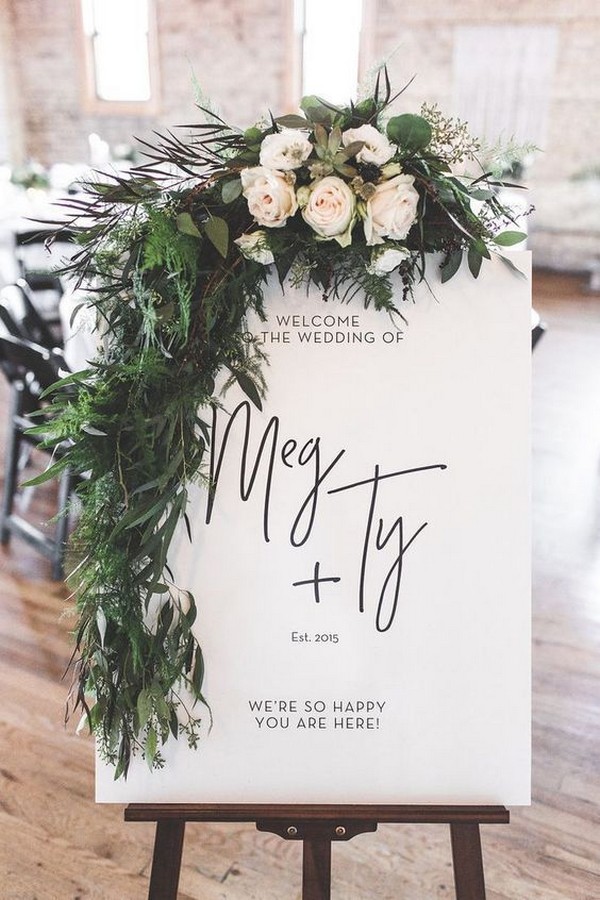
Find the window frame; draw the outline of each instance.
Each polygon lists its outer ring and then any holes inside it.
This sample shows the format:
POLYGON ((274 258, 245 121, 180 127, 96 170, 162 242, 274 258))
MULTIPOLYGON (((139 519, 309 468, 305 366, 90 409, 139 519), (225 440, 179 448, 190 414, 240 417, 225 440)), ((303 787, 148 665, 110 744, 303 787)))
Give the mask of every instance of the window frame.
POLYGON ((157 15, 156 0, 148 0, 148 55, 150 90, 150 98, 146 100, 106 100, 99 97, 96 91, 96 77, 93 38, 85 32, 85 26, 82 0, 75 0, 80 50, 80 58, 82 73, 82 108, 87 113, 112 116, 154 116, 160 111, 159 90, 159 71, 157 15))

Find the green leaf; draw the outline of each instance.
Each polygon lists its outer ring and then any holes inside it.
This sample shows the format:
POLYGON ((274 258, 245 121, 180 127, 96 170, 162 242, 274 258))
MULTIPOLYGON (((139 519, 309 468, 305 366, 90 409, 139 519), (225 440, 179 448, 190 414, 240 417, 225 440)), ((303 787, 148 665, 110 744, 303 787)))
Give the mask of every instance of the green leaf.
POLYGON ((128 763, 125 758, 120 757, 115 768, 114 781, 117 781, 122 776, 126 774, 126 770, 128 763))
POLYGON ((185 615, 186 622, 188 627, 191 628, 195 621, 197 616, 197 608, 192 594, 188 591, 183 591, 190 600, 190 607, 188 611, 185 615))
POLYGON ((65 469, 68 464, 67 460, 60 460, 52 465, 42 473, 30 479, 23 483, 23 487, 38 486, 56 477, 65 469))
POLYGON ((274 120, 279 125, 285 128, 300 129, 306 129, 310 127, 306 118, 295 114, 280 116, 274 120))
POLYGON ((329 126, 333 123, 335 117, 336 111, 341 113, 340 110, 333 109, 328 106, 318 97, 314 95, 310 95, 302 98, 300 106, 309 121, 313 123, 318 123, 329 126))
POLYGON ((142 689, 139 693, 136 706, 139 718, 140 729, 143 729, 150 718, 152 711, 152 704, 150 696, 146 689, 142 689))
POLYGON ((258 390, 255 384, 247 374, 241 371, 235 370, 231 370, 241 389, 257 408, 262 411, 262 401, 258 390))
POLYGON ((194 222, 190 213, 188 212, 184 212, 177 215, 176 222, 177 230, 182 233, 190 236, 201 237, 201 233, 200 231, 194 222))
POLYGON ((412 152, 424 149, 431 142, 432 132, 430 124, 423 117, 413 114, 404 114, 390 119, 387 125, 387 134, 391 142, 398 144, 403 149, 412 152))
POLYGON ((202 697, 202 686, 204 679, 205 669, 204 658, 201 649, 198 647, 196 651, 194 670, 192 681, 195 693, 198 697, 202 697))
POLYGON ((229 247, 229 227, 227 223, 224 219, 217 216, 211 216, 204 225, 205 234, 223 258, 226 258, 229 247))
POLYGON ((472 246, 482 257, 487 259, 491 259, 491 255, 489 250, 483 240, 478 238, 473 242, 472 246))
POLYGON ((448 281, 456 274, 460 267, 463 255, 463 250, 458 250, 450 255, 446 262, 441 267, 441 279, 442 283, 446 283, 448 281))
POLYGON ((145 752, 145 757, 150 770, 152 770, 154 760, 156 756, 157 746, 157 737, 155 729, 151 726, 148 730, 146 739, 145 752))
POLYGON ((498 246, 512 246, 524 240, 527 236, 525 233, 516 231, 505 231, 496 236, 493 240, 498 246))
POLYGON ((263 137, 263 132, 257 127, 254 126, 247 129, 244 133, 244 140, 249 147, 253 147, 255 145, 260 143, 263 137))
POLYGON ((98 429, 93 426, 88 424, 81 425, 81 430, 93 436, 99 436, 106 437, 107 433, 98 429))
POLYGON ((88 379, 93 372, 93 369, 85 369, 68 375, 52 383, 41 395, 42 398, 45 398, 52 393, 65 386, 72 385, 83 382, 88 379))
POLYGON ((468 266, 474 278, 477 279, 481 268, 483 256, 472 246, 468 249, 468 266))
POLYGON ((110 535, 110 539, 112 539, 123 530, 130 529, 146 521, 153 516, 159 518, 171 499, 174 489, 173 487, 168 493, 160 495, 156 500, 154 495, 143 504, 132 504, 125 515, 121 517, 110 535))
POLYGON ((228 204, 232 202, 240 196, 242 191, 241 179, 237 178, 233 180, 228 180, 223 183, 221 194, 222 194, 223 203, 228 204))

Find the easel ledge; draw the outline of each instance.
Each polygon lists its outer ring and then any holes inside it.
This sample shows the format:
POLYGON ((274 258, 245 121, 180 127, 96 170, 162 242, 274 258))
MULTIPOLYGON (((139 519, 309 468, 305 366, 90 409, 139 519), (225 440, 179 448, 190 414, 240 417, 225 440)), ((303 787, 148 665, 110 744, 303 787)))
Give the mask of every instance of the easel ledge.
POLYGON ((303 900, 329 900, 331 889, 331 841, 348 841, 360 833, 374 832, 379 824, 450 824, 456 900, 485 900, 485 887, 479 825, 484 824, 508 824, 510 812, 502 806, 369 805, 363 804, 326 805, 319 804, 131 804, 125 808, 125 821, 155 821, 157 825, 148 900, 176 900, 186 822, 254 822, 258 830, 277 834, 285 840, 303 841, 303 900))

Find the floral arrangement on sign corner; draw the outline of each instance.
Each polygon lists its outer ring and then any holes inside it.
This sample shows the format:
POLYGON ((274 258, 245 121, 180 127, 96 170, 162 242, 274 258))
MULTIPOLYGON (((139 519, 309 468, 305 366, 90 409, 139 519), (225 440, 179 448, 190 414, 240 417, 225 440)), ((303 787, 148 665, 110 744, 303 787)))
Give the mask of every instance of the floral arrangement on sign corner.
POLYGON ((281 283, 316 283, 324 297, 348 301, 359 293, 366 304, 400 317, 389 273, 399 273, 405 301, 417 280, 425 279, 430 253, 441 252, 441 281, 456 274, 464 255, 475 278, 485 258, 524 237, 498 196, 499 183, 484 172, 475 178, 453 174, 453 166, 475 160, 479 147, 459 120, 445 118, 435 106, 423 106, 420 114, 388 115, 393 97, 386 69, 381 69, 370 95, 343 108, 310 95, 301 101, 302 114, 273 118, 241 132, 205 109, 203 122, 188 127, 185 141, 171 132, 143 145, 146 161, 128 173, 84 184, 85 195, 64 200, 79 247, 62 271, 85 289, 99 321, 104 346, 88 370, 69 375, 53 386, 48 421, 35 427, 48 434, 47 445, 67 447, 40 480, 56 476, 67 466, 84 477, 78 485, 83 510, 72 542, 77 564, 70 578, 77 600, 73 678, 66 716, 78 708, 97 738, 101 755, 115 767, 115 778, 126 776, 133 754, 142 753, 151 768, 165 764, 160 748, 170 738, 185 735, 191 747, 198 745, 202 716, 212 720, 203 692, 204 659, 193 628, 198 608, 189 592, 174 583, 168 564, 169 546, 180 519, 185 521, 189 482, 205 478, 202 465, 211 439, 208 414, 219 401, 214 383, 223 371, 260 409, 265 390, 261 347, 243 338, 245 317, 250 309, 263 316, 263 289, 272 265, 281 283))

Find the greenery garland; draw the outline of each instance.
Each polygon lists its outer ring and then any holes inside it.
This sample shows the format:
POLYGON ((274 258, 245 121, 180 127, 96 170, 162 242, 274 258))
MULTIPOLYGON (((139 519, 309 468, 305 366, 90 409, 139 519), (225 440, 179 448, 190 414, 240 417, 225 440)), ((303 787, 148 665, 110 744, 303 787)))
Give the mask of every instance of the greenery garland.
POLYGON ((469 270, 477 278, 483 260, 498 248, 522 240, 510 211, 498 199, 499 184, 486 172, 473 179, 453 174, 454 166, 476 158, 478 147, 460 121, 444 118, 435 106, 385 119, 394 97, 384 68, 366 100, 341 108, 313 96, 302 99, 302 114, 282 116, 239 132, 205 109, 203 123, 184 127, 190 135, 185 141, 170 132, 143 146, 147 161, 127 175, 84 184, 85 196, 64 200, 79 247, 63 274, 74 278, 96 309, 104 347, 88 370, 72 374, 56 384, 51 394, 49 446, 67 447, 40 480, 56 476, 67 466, 82 477, 78 489, 83 511, 72 543, 79 560, 71 579, 77 598, 78 620, 72 664, 75 673, 67 710, 81 709, 116 777, 126 776, 133 753, 141 752, 151 768, 162 766, 161 744, 184 733, 191 746, 198 744, 201 708, 211 718, 203 693, 204 661, 193 627, 198 610, 191 594, 173 583, 167 555, 177 524, 186 518, 189 483, 203 479, 203 462, 210 439, 210 411, 219 402, 214 381, 225 370, 259 409, 264 392, 261 348, 243 338, 245 317, 251 309, 263 318, 263 289, 272 263, 281 282, 316 283, 325 299, 336 297, 347 301, 360 292, 365 304, 397 314, 389 272, 398 271, 408 298, 416 281, 425 279, 428 253, 442 251, 441 281, 453 277, 466 254, 469 270))

